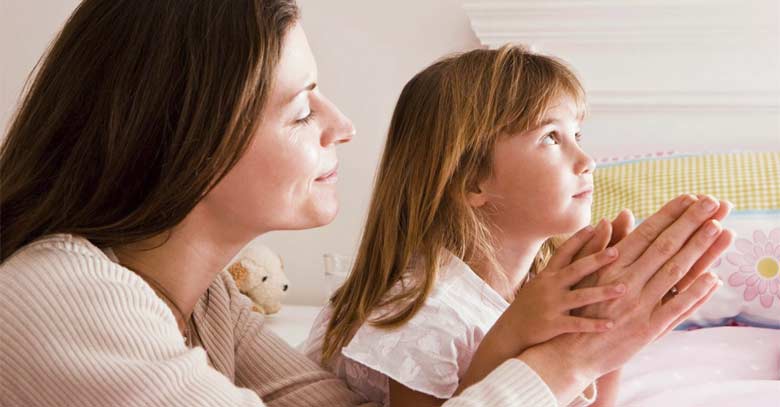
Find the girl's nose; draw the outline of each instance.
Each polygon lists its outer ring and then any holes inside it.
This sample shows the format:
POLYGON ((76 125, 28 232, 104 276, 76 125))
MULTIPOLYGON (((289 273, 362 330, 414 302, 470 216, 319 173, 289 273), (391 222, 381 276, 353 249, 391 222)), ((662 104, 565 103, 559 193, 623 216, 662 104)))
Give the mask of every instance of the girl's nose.
POLYGON ((578 158, 576 164, 575 172, 579 175, 588 174, 592 174, 595 170, 596 164, 594 160, 587 154, 580 149, 578 152, 578 158))

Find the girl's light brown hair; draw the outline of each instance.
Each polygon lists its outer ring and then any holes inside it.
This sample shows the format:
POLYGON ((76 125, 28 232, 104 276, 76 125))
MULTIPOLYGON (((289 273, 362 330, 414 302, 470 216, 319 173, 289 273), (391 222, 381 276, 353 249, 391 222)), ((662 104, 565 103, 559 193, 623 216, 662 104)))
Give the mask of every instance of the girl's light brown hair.
MULTIPOLYGON (((331 297, 333 312, 323 343, 323 362, 327 362, 349 342, 359 326, 365 322, 390 329, 407 321, 422 307, 448 251, 470 263, 475 260, 488 262, 496 270, 501 270, 495 258, 494 247, 484 210, 471 207, 467 202, 467 193, 477 190, 478 183, 490 175, 492 150, 497 139, 529 130, 539 125, 547 108, 559 97, 571 96, 584 116, 584 91, 576 76, 562 62, 550 57, 530 53, 520 47, 509 45, 497 50, 480 49, 443 59, 419 73, 406 84, 396 105, 378 172, 366 224, 351 274, 346 281, 331 297), (387 310, 378 318, 367 319, 377 309, 387 310), (407 280, 405 273, 411 268, 417 273, 407 280), (390 290, 398 284, 403 288, 390 290)), ((552 248, 552 241, 547 241, 534 262, 534 269, 542 267, 552 248)), ((493 281, 501 276, 480 276, 493 281)))
POLYGON ((298 19, 299 12, 295 0, 83 0, 49 49, 14 118, 0 153, 0 262, 5 260, 24 244, 49 233, 78 233, 99 246, 111 246, 141 240, 165 232, 180 222, 237 161, 249 143, 269 93, 285 35, 298 19))

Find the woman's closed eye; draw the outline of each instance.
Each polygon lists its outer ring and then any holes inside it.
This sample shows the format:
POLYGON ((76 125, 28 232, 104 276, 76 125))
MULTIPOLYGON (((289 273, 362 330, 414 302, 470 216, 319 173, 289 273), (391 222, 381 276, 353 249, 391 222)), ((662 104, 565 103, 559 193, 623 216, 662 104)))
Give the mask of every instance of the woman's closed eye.
POLYGON ((308 114, 306 116, 296 120, 295 123, 297 125, 305 126, 309 124, 314 117, 315 116, 315 112, 314 110, 310 110, 308 114))

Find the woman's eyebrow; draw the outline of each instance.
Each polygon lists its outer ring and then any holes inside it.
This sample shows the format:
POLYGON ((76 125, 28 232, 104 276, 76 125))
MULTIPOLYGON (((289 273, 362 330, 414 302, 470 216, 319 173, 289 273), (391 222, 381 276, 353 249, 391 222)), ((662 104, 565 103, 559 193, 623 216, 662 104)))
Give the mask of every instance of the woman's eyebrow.
POLYGON ((312 91, 317 88, 318 84, 315 82, 310 82, 309 84, 292 95, 287 99, 286 104, 292 103, 297 97, 299 95, 304 92, 308 91, 312 91))
POLYGON ((317 83, 313 81, 312 82, 298 92, 299 93, 305 91, 312 91, 317 87, 317 83))

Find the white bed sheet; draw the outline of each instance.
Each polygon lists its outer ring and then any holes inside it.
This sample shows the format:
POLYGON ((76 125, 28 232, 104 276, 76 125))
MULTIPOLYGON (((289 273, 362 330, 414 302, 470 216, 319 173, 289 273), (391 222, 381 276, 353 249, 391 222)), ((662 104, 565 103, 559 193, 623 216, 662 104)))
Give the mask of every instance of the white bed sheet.
POLYGON ((774 407, 780 406, 780 330, 750 327, 717 327, 688 331, 673 331, 663 338, 645 348, 624 367, 617 406, 641 407, 645 406, 774 407))
MULTIPOLYGON (((624 407, 664 406, 753 407, 780 407, 780 330, 749 327, 719 327, 687 331, 672 331, 665 337, 647 347, 624 367, 617 406, 624 407)), ((300 345, 307 337, 312 324, 322 307, 285 304, 279 313, 266 316, 266 326, 294 347, 300 345)))
POLYGON ((296 347, 304 341, 308 336, 312 323, 322 308, 317 306, 295 305, 284 304, 278 313, 265 316, 265 322, 266 326, 292 346, 296 347))

